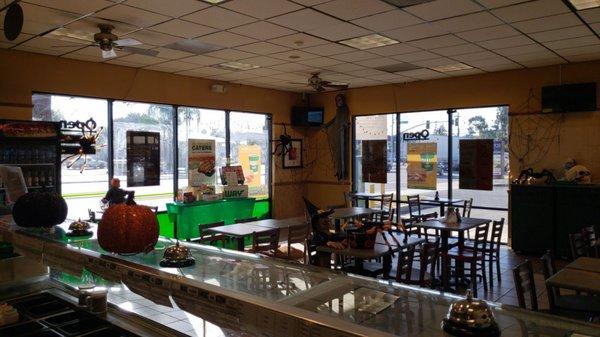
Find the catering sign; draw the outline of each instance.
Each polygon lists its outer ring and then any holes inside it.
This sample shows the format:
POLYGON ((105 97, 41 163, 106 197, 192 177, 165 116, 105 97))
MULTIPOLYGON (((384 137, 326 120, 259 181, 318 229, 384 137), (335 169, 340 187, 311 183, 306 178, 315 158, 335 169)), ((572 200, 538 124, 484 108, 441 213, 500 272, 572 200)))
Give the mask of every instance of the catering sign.
POLYGON ((194 187, 213 186, 215 185, 215 139, 208 140, 200 139, 188 139, 188 175, 189 185, 194 187))
POLYGON ((409 189, 426 189, 433 190, 437 189, 437 143, 408 143, 407 146, 408 153, 407 158, 408 163, 407 170, 407 185, 409 189))

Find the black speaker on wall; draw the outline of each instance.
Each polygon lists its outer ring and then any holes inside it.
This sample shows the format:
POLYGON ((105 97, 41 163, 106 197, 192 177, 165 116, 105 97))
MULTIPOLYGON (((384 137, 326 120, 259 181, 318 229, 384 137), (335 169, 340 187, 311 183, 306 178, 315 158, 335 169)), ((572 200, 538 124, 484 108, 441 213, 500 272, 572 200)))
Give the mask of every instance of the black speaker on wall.
POLYGON ((590 83, 570 84, 542 87, 542 112, 567 112, 590 111, 597 111, 597 87, 595 82, 590 83))

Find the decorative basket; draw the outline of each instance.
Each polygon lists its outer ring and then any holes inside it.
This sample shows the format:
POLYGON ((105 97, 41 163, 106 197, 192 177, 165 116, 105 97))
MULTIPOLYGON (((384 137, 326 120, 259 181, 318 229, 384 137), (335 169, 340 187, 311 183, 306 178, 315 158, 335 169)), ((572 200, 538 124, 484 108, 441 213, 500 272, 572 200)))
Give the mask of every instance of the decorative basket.
POLYGON ((347 234, 348 243, 351 248, 362 249, 371 249, 374 247, 377 235, 377 232, 369 233, 354 231, 347 234))

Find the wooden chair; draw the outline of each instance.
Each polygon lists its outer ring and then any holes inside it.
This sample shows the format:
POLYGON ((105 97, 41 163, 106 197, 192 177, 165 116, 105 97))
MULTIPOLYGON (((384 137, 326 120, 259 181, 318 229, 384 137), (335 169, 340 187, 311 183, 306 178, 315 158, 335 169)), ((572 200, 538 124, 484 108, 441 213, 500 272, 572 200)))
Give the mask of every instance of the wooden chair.
POLYGON ((585 243, 588 255, 588 256, 593 257, 600 258, 600 238, 595 226, 588 226, 583 228, 582 228, 580 232, 585 243))
POLYGON ((345 207, 358 207, 358 198, 353 194, 348 192, 344 192, 345 207))
MULTIPOLYGON (((490 238, 485 249, 480 250, 485 254, 489 269, 489 276, 490 286, 493 282, 493 275, 494 263, 496 266, 496 271, 498 282, 499 284, 501 281, 500 258, 500 252, 501 238, 504 226, 504 220, 506 219, 502 218, 498 221, 493 221, 490 231, 490 238)), ((472 242, 465 242, 465 248, 472 249, 473 245, 472 242)))
POLYGON ((252 232, 252 247, 249 252, 256 253, 264 253, 268 255, 274 255, 276 250, 279 248, 279 240, 280 228, 275 228, 267 231, 261 232, 252 232))
POLYGON ((205 229, 217 227, 225 225, 224 221, 217 222, 206 224, 199 224, 198 227, 199 233, 199 237, 194 239, 189 240, 192 242, 203 244, 213 245, 215 243, 220 241, 222 244, 224 246, 228 239, 228 237, 222 234, 211 233, 207 233, 205 229))
POLYGON ((470 217, 473 203, 473 198, 471 198, 469 199, 464 201, 464 203, 462 213, 462 217, 470 217))
POLYGON ((519 307, 531 310, 538 311, 538 307, 537 296, 531 261, 527 260, 513 268, 513 274, 515 286, 519 307), (530 306, 532 307, 529 309, 527 306, 525 299, 525 294, 529 294, 530 306))
POLYGON ((96 214, 92 209, 88 209, 88 213, 89 219, 88 219, 89 221, 94 223, 98 223, 100 221, 96 218, 96 214))
MULTIPOLYGON (((473 242, 473 246, 469 248, 454 247, 447 252, 447 256, 452 260, 468 264, 470 273, 473 296, 477 298, 477 271, 481 269, 481 274, 483 282, 484 288, 487 292, 487 279, 485 265, 485 252, 487 245, 487 240, 489 227, 488 223, 477 227, 475 232, 475 236, 473 242)), ((457 272, 455 277, 458 278, 457 272)))
POLYGON ((571 258, 574 260, 580 257, 589 256, 589 252, 585 241, 583 237, 580 233, 576 233, 572 234, 569 234, 569 238, 571 253, 571 258))
POLYGON ((380 221, 382 222, 388 220, 393 220, 395 210, 392 205, 394 197, 393 193, 389 194, 382 194, 380 198, 376 200, 379 202, 379 209, 383 212, 375 215, 375 221, 380 221))
POLYGON ((407 200, 409 211, 410 218, 419 221, 424 221, 433 218, 437 218, 437 212, 427 213, 422 212, 421 204, 419 195, 408 195, 407 200))
POLYGON ((250 217, 252 218, 239 219, 235 219, 234 221, 236 224, 241 223, 246 223, 256 221, 259 219, 256 217, 250 217))
POLYGON ((395 278, 397 282, 407 282, 407 280, 411 280, 414 259, 415 249, 415 245, 410 245, 405 249, 399 252, 397 263, 397 269, 396 267, 397 272, 395 278))
POLYGON ((275 257, 290 260, 296 261, 302 259, 304 264, 308 263, 307 262, 308 231, 307 229, 308 225, 306 223, 302 225, 294 226, 288 228, 288 233, 286 245, 278 248, 275 252, 275 257), (295 243, 299 243, 303 245, 303 250, 299 250, 291 245, 295 243))
POLYGON ((405 283, 416 284, 422 287, 428 287, 433 288, 435 284, 435 275, 436 267, 439 255, 439 241, 437 241, 432 243, 428 242, 421 245, 419 251, 419 269, 411 271, 411 274, 418 274, 418 279, 408 279, 405 283))

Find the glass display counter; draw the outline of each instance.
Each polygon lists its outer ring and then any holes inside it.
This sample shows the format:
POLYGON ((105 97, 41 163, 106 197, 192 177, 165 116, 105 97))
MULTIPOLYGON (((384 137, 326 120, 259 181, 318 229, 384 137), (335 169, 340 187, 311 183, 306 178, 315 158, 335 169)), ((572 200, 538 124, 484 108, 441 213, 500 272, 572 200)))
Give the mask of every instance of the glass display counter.
MULTIPOLYGON (((74 287, 92 280, 97 286, 104 285, 109 291, 109 301, 118 306, 125 307, 130 296, 137 296, 151 311, 176 310, 209 322, 228 332, 216 336, 360 336, 445 336, 440 325, 448 310, 449 304, 460 297, 426 289, 408 286, 389 281, 370 279, 342 273, 214 247, 183 243, 191 249, 196 260, 195 266, 183 268, 163 268, 159 266, 165 247, 175 243, 168 239, 160 239, 153 252, 128 256, 105 253, 98 245, 95 236, 74 239, 64 236, 68 223, 57 227, 53 233, 41 230, 22 229, 5 223, 0 231, 4 239, 13 243, 17 252, 51 267, 54 280, 74 287)), ((574 333, 591 336, 600 336, 599 326, 521 310, 514 307, 490 303, 504 336, 525 336, 538 334, 548 336, 570 336, 574 333)), ((131 310, 141 309, 139 305, 129 304, 131 310)), ((157 323, 168 324, 157 319, 157 323)))

